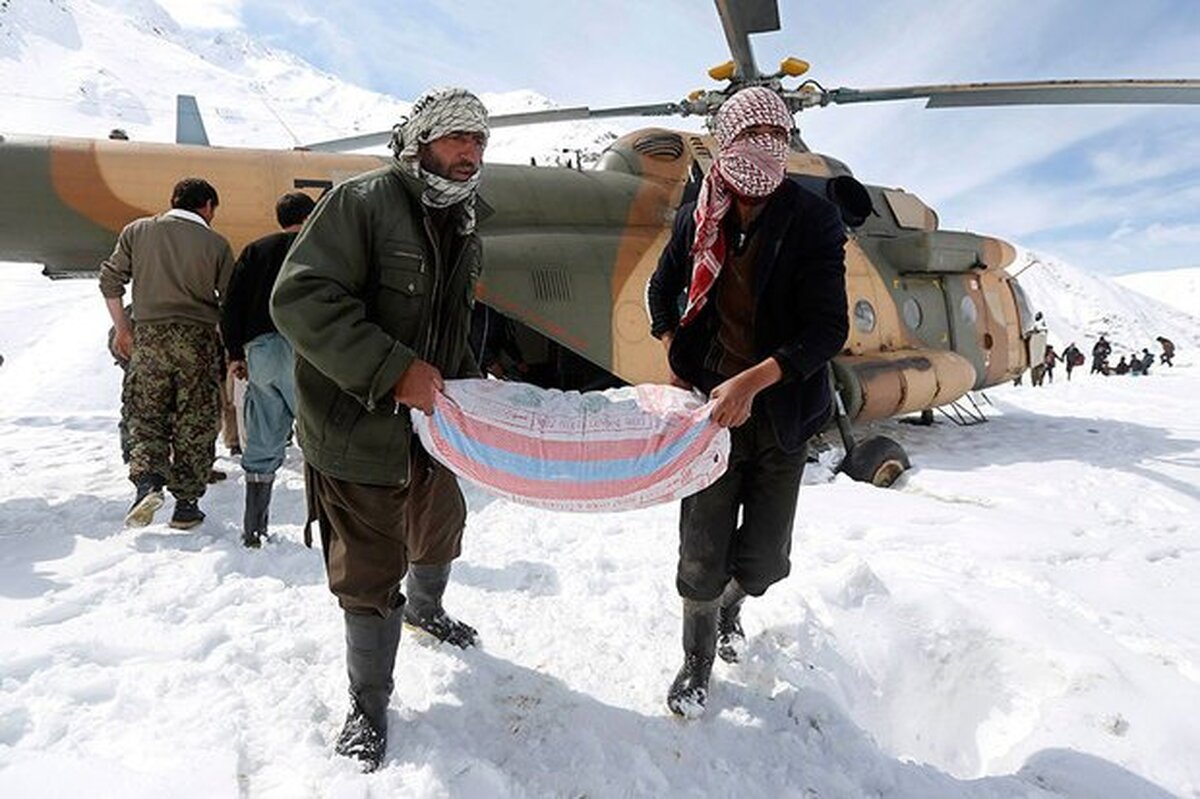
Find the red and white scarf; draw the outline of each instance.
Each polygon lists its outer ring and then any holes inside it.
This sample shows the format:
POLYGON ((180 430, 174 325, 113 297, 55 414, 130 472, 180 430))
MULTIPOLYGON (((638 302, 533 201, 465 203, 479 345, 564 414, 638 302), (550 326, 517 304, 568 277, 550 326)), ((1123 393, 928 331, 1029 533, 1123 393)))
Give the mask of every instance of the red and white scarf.
POLYGON ((750 87, 740 91, 723 104, 717 114, 715 135, 719 149, 717 157, 702 184, 694 213, 696 228, 691 250, 693 268, 686 307, 679 325, 689 325, 706 303, 708 293, 718 276, 726 256, 726 243, 721 223, 737 195, 749 198, 765 198, 777 189, 784 179, 788 146, 782 138, 768 134, 750 134, 738 137, 743 131, 754 125, 767 124, 791 131, 792 116, 777 94, 763 87, 750 87))

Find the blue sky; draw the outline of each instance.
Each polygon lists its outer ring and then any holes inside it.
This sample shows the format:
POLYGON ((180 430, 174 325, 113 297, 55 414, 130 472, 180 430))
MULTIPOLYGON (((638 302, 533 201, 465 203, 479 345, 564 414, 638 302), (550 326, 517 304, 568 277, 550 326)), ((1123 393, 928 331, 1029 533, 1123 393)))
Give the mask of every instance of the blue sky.
MULTIPOLYGON (((863 181, 906 187, 938 210, 943 227, 995 234, 1105 274, 1200 265, 1200 106, 1142 107, 1059 107, 927 110, 919 101, 816 109, 799 115, 800 128, 811 148, 845 160, 863 181)), ((530 0, 361 0, 331 4, 322 0, 162 0, 185 26, 236 27, 278 49, 290 50, 318 67, 364 87, 409 99, 431 85, 458 83, 480 91, 536 90, 560 104, 601 106, 677 99, 692 89, 710 85, 705 69, 729 57, 711 0, 591 0, 577 3, 530 0)), ((764 69, 790 54, 813 62, 812 76, 828 88, 1056 78, 1200 78, 1200 3, 1195 0, 1042 0, 1033 4, 994 0, 844 0, 838 3, 780 0, 783 31, 752 37, 755 55, 764 69)))

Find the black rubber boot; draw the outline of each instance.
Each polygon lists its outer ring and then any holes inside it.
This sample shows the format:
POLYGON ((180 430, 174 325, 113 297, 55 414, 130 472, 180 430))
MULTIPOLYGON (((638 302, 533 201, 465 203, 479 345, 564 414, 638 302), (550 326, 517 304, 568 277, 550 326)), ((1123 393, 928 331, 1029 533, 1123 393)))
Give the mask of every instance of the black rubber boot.
POLYGON ((747 595, 736 580, 731 579, 727 584, 722 595, 718 621, 717 654, 726 663, 738 663, 745 649, 746 639, 740 620, 740 612, 742 604, 747 595))
POLYGON ((339 755, 361 761, 364 772, 374 771, 381 765, 387 745, 387 710, 394 684, 392 676, 402 627, 402 613, 398 608, 386 619, 373 613, 365 614, 345 612, 346 656, 351 707, 335 746, 335 752, 339 755))
POLYGON ((708 601, 683 600, 683 640, 684 662, 668 691, 667 702, 669 708, 674 714, 689 719, 697 718, 703 713, 707 700, 709 684, 716 646, 720 598, 708 601))
POLYGON ((404 611, 404 621, 411 626, 427 633, 440 641, 465 649, 478 644, 478 634, 474 628, 448 615, 442 607, 442 598, 450 576, 451 563, 439 565, 426 565, 410 564, 405 586, 407 599, 404 611))
POLYGON ((259 548, 262 541, 267 536, 269 509, 272 491, 274 475, 246 473, 246 488, 243 535, 242 542, 247 548, 259 548))
POLYGON ((177 499, 173 513, 168 525, 175 529, 190 529, 196 527, 204 521, 205 515, 198 505, 198 499, 177 499))

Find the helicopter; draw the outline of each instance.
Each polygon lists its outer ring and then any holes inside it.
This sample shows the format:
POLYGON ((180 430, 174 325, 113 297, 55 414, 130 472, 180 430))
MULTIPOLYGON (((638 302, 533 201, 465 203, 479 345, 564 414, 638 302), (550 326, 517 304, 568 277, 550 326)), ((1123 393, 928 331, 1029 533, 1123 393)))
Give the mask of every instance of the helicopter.
MULTIPOLYGON (((711 135, 649 126, 621 136, 604 151, 593 170, 495 164, 486 167, 480 192, 495 212, 481 226, 486 261, 477 299, 510 323, 525 368, 542 386, 589 390, 619 383, 667 382, 668 374, 662 347, 649 333, 643 290, 669 237, 676 208, 695 196, 716 152, 711 135)), ((859 182, 844 162, 811 150, 794 129, 788 164, 788 177, 836 205, 847 228, 846 267, 851 335, 831 366, 838 402, 836 421, 847 453, 840 468, 852 477, 887 486, 909 465, 899 444, 881 435, 855 442, 849 425, 948 406, 976 391, 1011 380, 1039 359, 1046 340, 1016 279, 1007 270, 1016 249, 998 238, 939 228, 937 213, 911 191, 859 182)), ((219 187, 224 201, 216 225, 236 249, 275 227, 270 211, 278 194, 300 188, 318 195, 344 179, 386 163, 389 157, 343 152, 388 142, 391 130, 313 144, 289 151, 210 147, 194 98, 179 98, 176 144, 94 139, 0 136, 0 169, 19 190, 0 194, 0 256, 42 263, 51 278, 94 274, 124 223, 158 210, 175 179, 200 174, 219 187)), ((732 58, 708 72, 719 87, 695 92, 678 101, 596 109, 577 107, 492 117, 493 127, 606 117, 695 116, 710 121, 723 102, 742 87, 763 85, 778 93, 794 114, 830 105, 923 99, 932 107, 1013 104, 1200 102, 1200 80, 1039 81, 828 90, 806 76, 808 64, 790 57, 772 74, 758 69, 749 36, 780 29, 776 0, 714 0, 732 58)))

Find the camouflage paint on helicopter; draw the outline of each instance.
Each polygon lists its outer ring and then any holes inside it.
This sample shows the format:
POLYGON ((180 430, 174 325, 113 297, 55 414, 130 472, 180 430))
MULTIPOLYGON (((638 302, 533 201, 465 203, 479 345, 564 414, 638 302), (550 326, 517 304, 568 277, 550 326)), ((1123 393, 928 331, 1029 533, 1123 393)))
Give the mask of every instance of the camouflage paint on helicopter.
MULTIPOLYGON (((861 422, 950 403, 970 391, 1010 380, 1030 364, 1024 330, 1030 327, 1015 280, 1004 269, 1016 257, 1013 247, 996 239, 959 232, 938 231, 936 214, 913 195, 899 190, 861 186, 840 161, 808 151, 798 139, 789 160, 789 174, 839 205, 851 233, 847 246, 847 283, 852 329, 843 353, 834 364, 849 416, 861 422)), ((667 225, 688 189, 711 165, 711 137, 646 128, 624 136, 607 149, 598 166, 602 171, 626 171, 641 177, 645 187, 634 204, 626 230, 667 225)), ((636 236, 625 242, 613 272, 612 371, 630 382, 662 381, 666 375, 660 343, 648 337, 643 298, 644 286, 670 233, 662 226, 651 242, 636 236)))
MULTIPOLYGON (((643 287, 669 237, 675 210, 711 164, 710 137, 652 127, 623 136, 604 153, 596 171, 489 164, 481 192, 496 212, 482 224, 486 264, 479 297, 536 335, 548 337, 629 383, 663 382, 667 376, 661 344, 649 336, 643 287)), ((861 186, 840 161, 807 151, 797 137, 788 169, 799 182, 839 203, 851 232, 847 250, 847 285, 851 311, 851 335, 834 367, 849 416, 859 422, 937 406, 1019 374, 1029 363, 1017 287, 1004 268, 1013 259, 1013 248, 992 238, 937 230, 936 215, 916 197, 899 190, 861 186)), ((253 150, 93 140, 6 137, 0 143, 0 168, 26 190, 0 197, 0 252, 6 257, 45 263, 50 276, 93 273, 123 225, 133 218, 162 211, 174 182, 185 175, 202 175, 215 184, 223 200, 214 225, 237 248, 274 228, 273 202, 281 193, 303 187, 316 194, 349 176, 375 167, 387 158, 314 152, 253 150)))
POLYGON ((119 230, 133 218, 158 213, 168 207, 172 187, 178 179, 191 175, 203 176, 216 185, 221 201, 214 227, 229 239, 235 250, 275 228, 274 203, 280 194, 300 188, 320 192, 335 182, 378 165, 383 159, 371 156, 203 147, 107 140, 0 136, 0 168, 10 184, 22 190, 0 195, 0 252, 7 258, 44 263, 49 277, 66 277, 97 272, 99 261, 110 253, 119 230))

